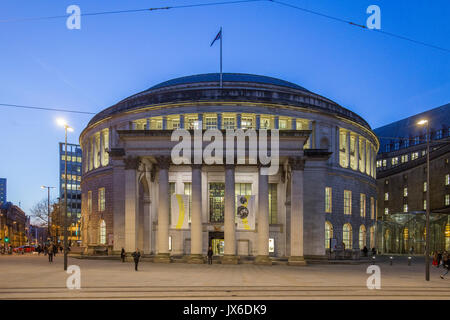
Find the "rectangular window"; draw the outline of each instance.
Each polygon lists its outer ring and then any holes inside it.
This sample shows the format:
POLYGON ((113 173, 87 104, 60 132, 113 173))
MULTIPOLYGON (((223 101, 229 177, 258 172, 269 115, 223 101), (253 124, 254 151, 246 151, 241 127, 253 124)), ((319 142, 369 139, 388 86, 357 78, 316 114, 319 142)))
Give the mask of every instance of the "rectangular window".
POLYGON ((446 174, 445 177, 445 184, 446 186, 450 185, 450 175, 448 174, 446 174))
POLYGON ((325 190, 325 212, 330 213, 332 212, 332 188, 330 187, 326 187, 325 190))
POLYGON ((340 128, 339 135, 339 161, 341 166, 344 167, 348 167, 348 163, 347 154, 348 150, 347 149, 347 133, 345 130, 341 129, 340 128))
POLYGON ((87 206, 88 215, 89 214, 93 213, 92 212, 92 191, 88 191, 87 206))
POLYGON ((352 192, 349 190, 344 190, 344 214, 351 215, 352 211, 351 213, 352 200, 351 202, 352 192))
POLYGON ((224 199, 225 183, 209 183, 209 206, 210 222, 214 223, 217 222, 224 222, 224 199))
POLYGON ((360 195, 360 215, 361 217, 365 217, 366 215, 366 195, 362 193, 360 195))
POLYGON ((254 121, 253 117, 246 116, 242 116, 241 119, 241 128, 244 129, 249 129, 253 128, 253 125, 254 121))
POLYGON ((406 154, 407 155, 402 155, 401 158, 401 162, 403 163, 408 162, 408 155, 406 154))
POLYGON ((408 205, 406 204, 404 204, 403 208, 403 212, 406 212, 404 213, 408 212, 408 205))
POLYGON ((387 191, 384 195, 384 200, 387 201, 389 200, 389 194, 387 191))
POLYGON ((206 116, 205 119, 205 129, 217 129, 217 116, 206 116))
POLYGON ((370 198, 371 202, 371 218, 372 220, 375 219, 375 214, 376 210, 375 205, 375 201, 373 197, 370 198))
POLYGON ((105 188, 99 188, 98 191, 98 210, 99 212, 103 212, 105 209, 105 188))
POLYGON ((425 199, 423 202, 423 209, 426 210, 427 208, 427 202, 425 199))
POLYGON ((389 214, 389 210, 390 209, 386 208, 384 210, 385 215, 388 215, 389 214))
POLYGON ((223 129, 235 129, 236 127, 236 120, 235 116, 224 116, 223 119, 223 129))
POLYGON ((398 159, 399 161, 398 157, 395 157, 391 159, 391 165, 394 166, 398 164, 398 159))
POLYGON ((450 204, 450 195, 448 194, 446 194, 445 197, 445 206, 449 206, 450 204))
POLYGON ((411 160, 414 160, 418 158, 418 152, 415 152, 411 154, 411 160))
POLYGON ((404 187, 403 192, 403 196, 406 197, 408 196, 408 188, 406 187, 404 187))
POLYGON ((260 120, 260 129, 270 129, 272 127, 271 123, 272 123, 271 119, 267 117, 262 117, 261 115, 260 120))
POLYGON ((272 224, 276 224, 277 222, 277 186, 279 186, 275 183, 270 183, 269 186, 269 223, 272 224))
POLYGON ((386 167, 387 163, 387 161, 385 160, 383 160, 383 167, 386 167))
POLYGON ((423 192, 426 192, 427 190, 427 182, 424 182, 423 185, 423 192))
POLYGON ((274 251, 274 238, 269 238, 269 253, 274 253, 275 249, 274 251))
POLYGON ((192 183, 184 183, 184 194, 189 196, 189 214, 188 221, 191 222, 191 218, 192 204, 192 183))

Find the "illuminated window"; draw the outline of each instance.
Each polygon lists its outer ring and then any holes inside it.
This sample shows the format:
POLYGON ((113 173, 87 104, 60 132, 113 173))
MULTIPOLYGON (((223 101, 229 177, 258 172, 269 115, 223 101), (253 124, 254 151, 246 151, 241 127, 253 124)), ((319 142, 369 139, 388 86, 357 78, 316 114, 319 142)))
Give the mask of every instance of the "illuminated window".
POLYGON ((189 216, 188 221, 191 222, 191 218, 192 200, 192 183, 186 183, 185 181, 184 186, 184 194, 189 196, 189 216))
POLYGON ((448 174, 446 174, 445 177, 445 184, 446 186, 450 185, 450 175, 448 174))
POLYGON ((279 186, 275 183, 270 183, 269 186, 269 223, 272 224, 276 224, 277 222, 277 195, 277 186, 279 186))
POLYGON ((326 187, 325 190, 325 212, 330 213, 332 212, 332 188, 330 187, 326 187))
POLYGON ((383 160, 383 167, 386 167, 387 163, 387 161, 385 160, 383 160))
POLYGON ((260 118, 260 129, 271 129, 273 127, 271 118, 270 117, 262 116, 260 118))
POLYGON ((450 205, 450 195, 448 194, 446 194, 445 197, 445 206, 446 206, 450 205))
POLYGON ((423 209, 426 210, 427 208, 427 202, 425 199, 423 202, 423 209))
POLYGON ((289 118, 280 118, 279 121, 279 129, 282 130, 291 129, 291 123, 289 118))
POLYGON ((401 162, 403 163, 408 162, 408 155, 406 154, 404 155, 402 155, 401 158, 401 162))
POLYGON ((406 197, 408 196, 408 188, 406 187, 404 187, 403 192, 403 196, 406 197))
POLYGON ((359 248, 361 249, 365 247, 366 245, 366 229, 364 225, 361 225, 359 231, 359 248))
POLYGON ((450 248, 450 225, 448 222, 445 226, 444 237, 445 235, 445 250, 449 250, 450 248))
POLYGON ((274 238, 269 238, 269 253, 274 253, 274 238))
POLYGON ((384 200, 387 201, 389 200, 389 194, 387 191, 384 195, 384 200))
POLYGON ((99 188, 98 191, 98 211, 101 212, 105 210, 105 188, 99 188))
POLYGON ((398 159, 399 161, 398 157, 395 157, 391 159, 391 163, 393 167, 394 166, 398 164, 398 159))
POLYGON ((366 215, 366 195, 361 193, 360 196, 360 215, 361 217, 365 217, 366 215))
POLYGON ((352 192, 348 190, 344 190, 344 214, 351 215, 351 200, 352 192))
POLYGON ((180 116, 178 115, 174 115, 176 116, 168 116, 167 119, 167 129, 171 130, 175 130, 180 128, 180 116))
POLYGON ((403 212, 406 212, 404 213, 408 212, 408 206, 409 205, 405 204, 403 206, 403 212))
POLYGON ((249 129, 253 128, 254 121, 253 117, 247 116, 242 116, 241 119, 241 128, 244 129, 249 129))
POLYGON ((385 215, 388 215, 389 214, 389 210, 390 209, 386 208, 384 210, 385 215))
POLYGON ((352 249, 352 228, 350 224, 348 223, 343 226, 343 242, 345 246, 345 249, 352 249))
POLYGON ((325 223, 325 247, 326 249, 330 249, 330 241, 333 237, 333 227, 331 223, 327 221, 325 223))
POLYGON ((205 119, 205 128, 208 129, 216 129, 218 128, 217 123, 217 116, 206 116, 205 119))
POLYGON ((234 116, 223 116, 223 129, 235 129, 236 127, 236 117, 234 116))
MULTIPOLYGON (((365 144, 365 141, 360 135, 359 140, 359 167, 360 171, 364 173, 365 171, 365 152, 364 148, 365 144)), ((381 159, 380 162, 380 166, 381 168, 382 163, 381 159)), ((378 167, 378 162, 377 165, 378 167)))
POLYGON ((371 204, 371 219, 375 219, 375 213, 376 211, 374 198, 372 197, 370 198, 371 204))
POLYGON ((190 116, 185 118, 186 129, 192 130, 195 129, 199 129, 200 127, 200 123, 197 115, 193 116, 190 116))
POLYGON ((411 154, 411 160, 414 160, 418 158, 418 152, 415 152, 411 154))
POLYGON ((162 130, 163 128, 163 122, 162 117, 152 117, 154 118, 150 118, 150 129, 155 130, 162 130))
POLYGON ((340 139, 339 140, 339 161, 341 166, 344 167, 348 167, 348 163, 347 152, 348 154, 347 145, 347 132, 345 131, 346 130, 340 129, 339 134, 340 139))
POLYGON ((99 236, 99 240, 100 244, 105 245, 106 245, 106 224, 104 220, 103 219, 100 221, 99 236))
POLYGON ((427 190, 427 182, 424 182, 423 185, 423 192, 426 192, 427 190))
POLYGON ((354 135, 350 135, 350 167, 354 170, 356 170, 357 166, 356 155, 356 136, 354 135))

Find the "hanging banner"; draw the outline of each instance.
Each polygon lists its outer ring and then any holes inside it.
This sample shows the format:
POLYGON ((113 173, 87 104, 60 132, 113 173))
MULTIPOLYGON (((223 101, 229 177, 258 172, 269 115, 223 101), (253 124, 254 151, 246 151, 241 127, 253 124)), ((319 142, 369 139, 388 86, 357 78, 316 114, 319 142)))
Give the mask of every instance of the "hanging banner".
POLYGON ((238 195, 236 201, 237 205, 236 220, 238 230, 255 230, 255 195, 238 195))
POLYGON ((188 224, 189 214, 189 196, 182 194, 173 194, 171 198, 171 227, 177 229, 185 229, 189 228, 189 222, 188 224))

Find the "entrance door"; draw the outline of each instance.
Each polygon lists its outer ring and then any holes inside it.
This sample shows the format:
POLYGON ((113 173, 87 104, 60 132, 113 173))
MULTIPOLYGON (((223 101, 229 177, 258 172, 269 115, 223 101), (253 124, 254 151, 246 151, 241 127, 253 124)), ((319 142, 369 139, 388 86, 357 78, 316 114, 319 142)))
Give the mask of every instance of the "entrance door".
POLYGON ((212 248, 214 256, 215 255, 223 255, 224 253, 224 233, 222 232, 210 232, 209 235, 209 244, 212 248))

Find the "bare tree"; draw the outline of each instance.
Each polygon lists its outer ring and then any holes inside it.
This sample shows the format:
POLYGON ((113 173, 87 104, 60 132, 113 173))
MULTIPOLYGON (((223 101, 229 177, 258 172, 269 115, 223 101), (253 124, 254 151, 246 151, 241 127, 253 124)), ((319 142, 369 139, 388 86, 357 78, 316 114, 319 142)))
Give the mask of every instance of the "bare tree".
POLYGON ((45 198, 35 204, 31 209, 31 215, 37 222, 40 227, 48 227, 48 200, 49 199, 45 198))

